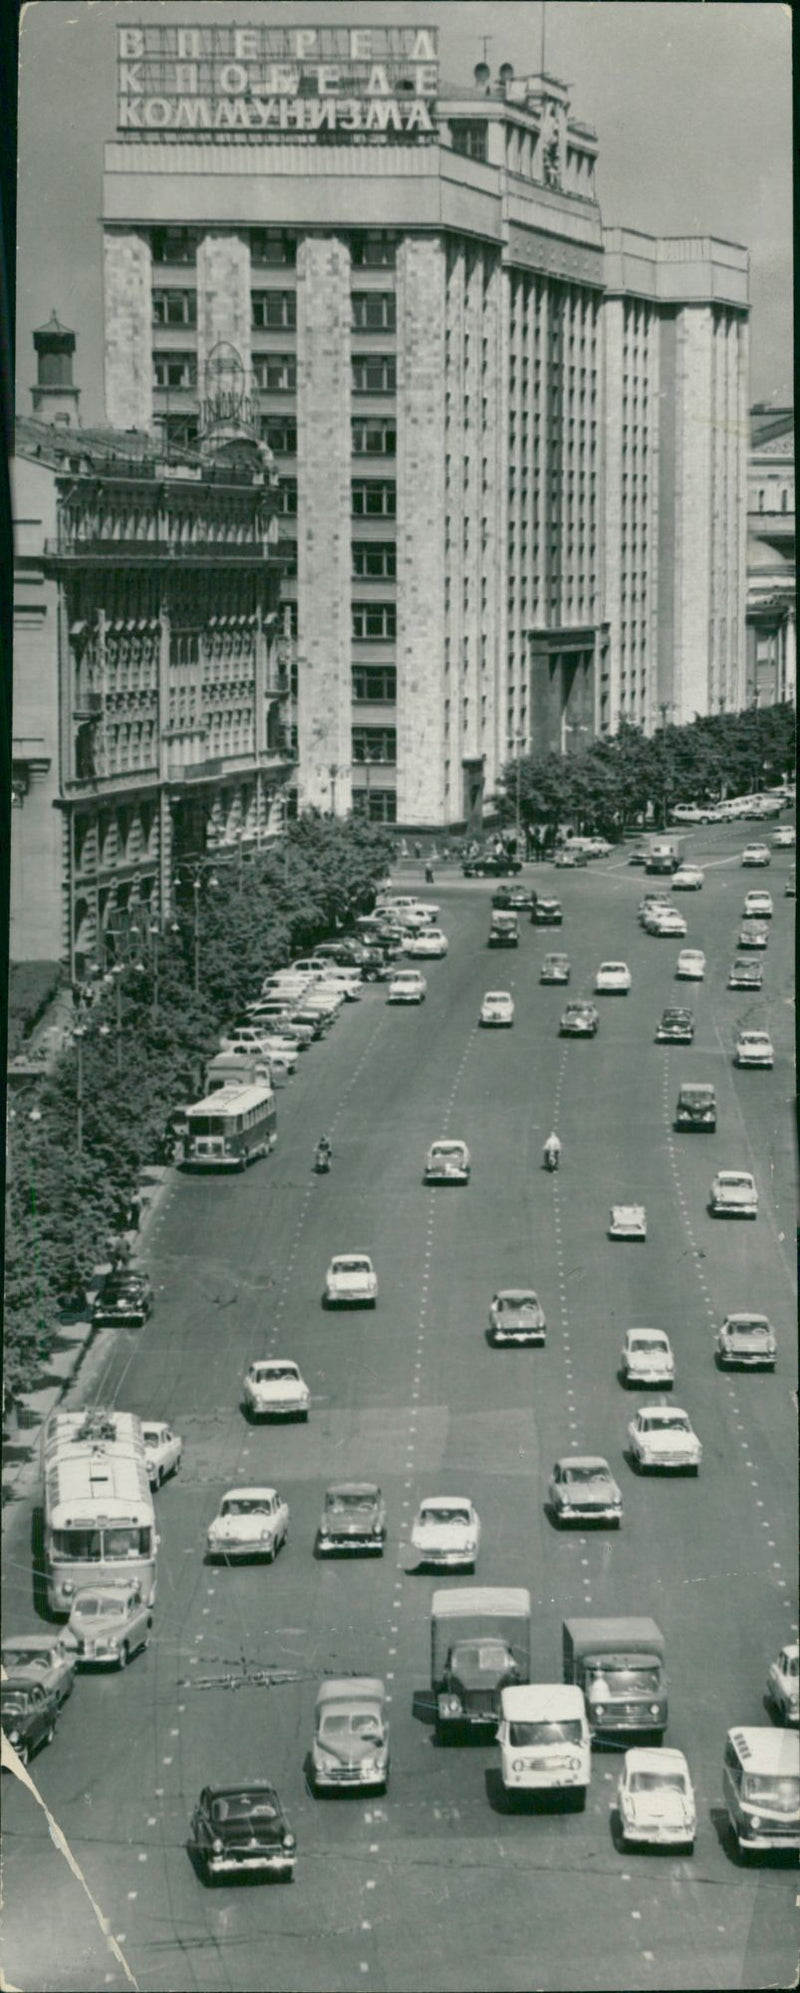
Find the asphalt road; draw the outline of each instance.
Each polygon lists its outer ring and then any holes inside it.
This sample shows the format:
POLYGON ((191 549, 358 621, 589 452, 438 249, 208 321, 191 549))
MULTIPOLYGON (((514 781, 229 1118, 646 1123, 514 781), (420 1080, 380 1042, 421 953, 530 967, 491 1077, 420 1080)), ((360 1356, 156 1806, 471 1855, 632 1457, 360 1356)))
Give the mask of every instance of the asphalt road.
MULTIPOLYGON (((491 882, 436 881, 449 958, 426 965, 429 999, 420 1009, 388 1008, 379 986, 352 1005, 279 1097, 278 1150, 242 1178, 180 1178, 149 1242, 158 1308, 144 1331, 107 1333, 84 1374, 83 1395, 170 1420, 185 1439, 184 1471, 157 1496, 162 1538, 154 1642, 124 1676, 80 1678, 52 1745, 30 1770, 82 1873, 77 1879, 50 1839, 41 1807, 5 1779, 5 1975, 19 1989, 157 1989, 545 1989, 734 1988, 790 1985, 796 1972, 795 1872, 768 1862, 739 1867, 726 1835, 720 1782, 726 1728, 763 1721, 766 1667, 796 1623, 793 1049, 793 903, 782 896, 793 853, 775 853, 769 875, 739 869, 746 828, 703 830, 686 843, 708 866, 703 894, 681 896, 690 935, 708 954, 706 983, 681 989, 673 980, 679 942, 645 936, 635 918, 644 878, 618 855, 581 873, 528 872, 564 899, 562 930, 523 928, 517 952, 487 952, 491 882), (405 1543, 417 1501, 434 1493, 469 1494, 480 1511, 484 1538, 475 1582, 525 1584, 533 1596, 533 1678, 559 1680, 561 1618, 573 1612, 654 1614, 667 1638, 671 1743, 686 1751, 697 1790, 699 1825, 694 1857, 620 1853, 613 1830, 618 1758, 596 1751, 586 1813, 499 1811, 492 1776, 496 1745, 437 1750, 426 1714, 432 1576, 415 1573, 405 1543), (202 1887, 186 1855, 187 1818, 205 1781, 258 1773, 275 1779, 299 1842, 295 1886, 202 1887), (392 1776, 387 1798, 314 1800, 304 1780, 315 1692, 323 1673, 379 1674, 391 1694, 392 1776), (626 1423, 639 1400, 616 1377, 624 1329, 643 1322, 667 1328, 677 1355, 676 1402, 688 1410, 705 1447, 699 1479, 636 1477, 624 1457, 626 1423), (208 1568, 204 1532, 226 1485, 261 1479, 276 1483, 291 1504, 290 1541, 273 1567, 208 1568), (389 1537, 382 1561, 315 1561, 312 1547, 326 1483, 342 1475, 380 1479, 389 1503, 389 1537), (555 1532, 543 1507, 551 1463, 573 1445, 608 1457, 626 1499, 621 1531, 555 1532), (240 1382, 251 1356, 274 1351, 297 1358, 314 1394, 309 1425, 249 1428, 239 1409, 240 1382), (587 993, 602 957, 626 958, 634 976, 628 998, 603 998, 595 1041, 558 1040, 563 990, 538 985, 541 956, 556 946, 572 956, 571 996, 587 993), (750 1305, 771 1315, 781 1343, 777 1373, 721 1375, 713 1362, 713 1332, 725 1311, 750 1305), (745 889, 765 882, 776 898, 762 994, 727 993, 725 985, 745 889), (497 1285, 534 1283, 548 1313, 546 1349, 494 1352, 485 1343, 488 1303, 497 1285), (376 1312, 323 1312, 320 1295, 329 1254, 355 1248, 371 1252, 382 1284, 376 1312), (762 1197, 757 1224, 712 1221, 705 1202, 716 1167, 752 1167, 762 1197), (470 1142, 474 1170, 469 1188, 425 1190, 420 1177, 428 1141, 446 1132, 470 1142), (673 1136, 672 1111, 682 1078, 713 1079, 720 1103, 716 1136, 673 1136), (736 1023, 768 1023, 777 1049, 773 1072, 738 1072, 730 1062, 736 1023), (652 1042, 662 1006, 692 1002, 698 1027, 692 1048, 662 1049, 652 1042), (608 1206, 631 1197, 648 1206, 647 1246, 607 1241, 608 1206), (517 1000, 514 1031, 478 1030, 483 990, 506 986, 517 1000), (564 1146, 559 1177, 541 1171, 541 1144, 555 1120, 564 1146), (311 1175, 314 1139, 327 1127, 336 1153, 329 1178, 311 1175), (247 1679, 265 1669, 285 1676, 271 1687, 247 1679)), ((35 1624, 28 1515, 22 1509, 9 1538, 5 1630, 35 1624)))

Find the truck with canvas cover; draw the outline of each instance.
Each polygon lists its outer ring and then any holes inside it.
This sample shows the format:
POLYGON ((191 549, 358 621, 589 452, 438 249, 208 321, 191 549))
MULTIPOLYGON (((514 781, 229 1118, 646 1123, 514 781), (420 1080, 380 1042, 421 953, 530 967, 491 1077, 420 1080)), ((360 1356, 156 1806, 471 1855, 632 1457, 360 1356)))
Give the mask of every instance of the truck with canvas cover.
POLYGON ((583 1689, 593 1741, 645 1735, 660 1742, 668 1722, 664 1636, 655 1621, 650 1617, 569 1618, 563 1622, 563 1680, 583 1689))
POLYGON ((438 1737, 451 1736, 467 1728, 497 1725, 501 1712, 502 1689, 530 1682, 530 1595, 526 1588, 450 1587, 433 1592, 431 1618, 431 1681, 436 1700, 436 1728, 438 1737))

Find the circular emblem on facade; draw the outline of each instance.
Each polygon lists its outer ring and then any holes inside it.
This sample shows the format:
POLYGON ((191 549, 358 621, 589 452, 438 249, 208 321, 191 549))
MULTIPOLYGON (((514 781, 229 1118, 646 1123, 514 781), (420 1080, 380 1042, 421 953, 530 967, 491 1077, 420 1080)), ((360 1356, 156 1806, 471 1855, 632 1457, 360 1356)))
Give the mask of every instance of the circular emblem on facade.
POLYGON ((207 421, 228 421, 246 416, 247 386, 245 368, 240 354, 230 341, 220 340, 211 350, 206 359, 204 375, 204 396, 207 421))

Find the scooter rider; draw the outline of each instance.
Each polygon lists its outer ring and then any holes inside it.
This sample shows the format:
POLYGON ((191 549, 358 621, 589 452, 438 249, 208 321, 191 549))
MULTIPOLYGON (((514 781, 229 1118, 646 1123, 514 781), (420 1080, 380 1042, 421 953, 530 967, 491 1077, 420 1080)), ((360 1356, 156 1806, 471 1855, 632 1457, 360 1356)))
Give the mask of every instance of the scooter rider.
POLYGON ((545 1142, 543 1151, 545 1167, 552 1171, 559 1168, 561 1153, 561 1142, 556 1132, 552 1131, 545 1142))

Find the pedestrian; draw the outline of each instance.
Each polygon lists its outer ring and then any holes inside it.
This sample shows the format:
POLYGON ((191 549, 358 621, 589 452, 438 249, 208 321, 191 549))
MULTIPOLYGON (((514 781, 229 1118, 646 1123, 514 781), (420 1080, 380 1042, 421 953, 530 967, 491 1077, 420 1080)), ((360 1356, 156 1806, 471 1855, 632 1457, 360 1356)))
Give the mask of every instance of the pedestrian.
POLYGON ((430 885, 434 885, 434 873, 432 864, 428 861, 425 866, 425 882, 430 885))
POLYGON ((414 853, 417 860, 422 859, 422 847, 420 842, 417 839, 414 844, 414 853))

